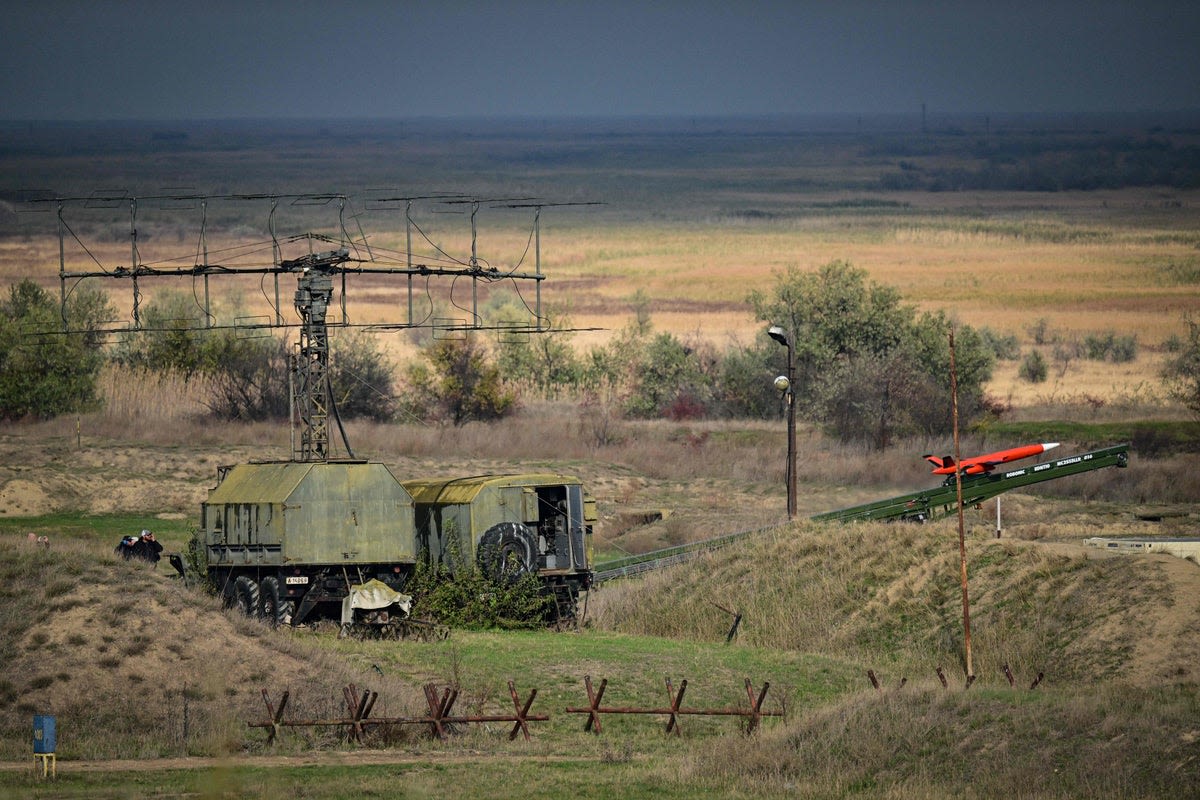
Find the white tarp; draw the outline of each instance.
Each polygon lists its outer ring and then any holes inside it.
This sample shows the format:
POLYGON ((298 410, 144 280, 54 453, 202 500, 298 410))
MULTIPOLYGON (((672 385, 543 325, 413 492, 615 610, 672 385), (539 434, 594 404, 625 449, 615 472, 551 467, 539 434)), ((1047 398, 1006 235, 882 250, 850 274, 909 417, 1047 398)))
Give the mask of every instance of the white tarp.
POLYGON ((371 610, 384 609, 396 604, 403 616, 407 616, 411 609, 413 601, 411 596, 398 592, 377 579, 372 579, 364 584, 351 586, 349 594, 342 602, 342 624, 354 622, 354 609, 371 610))

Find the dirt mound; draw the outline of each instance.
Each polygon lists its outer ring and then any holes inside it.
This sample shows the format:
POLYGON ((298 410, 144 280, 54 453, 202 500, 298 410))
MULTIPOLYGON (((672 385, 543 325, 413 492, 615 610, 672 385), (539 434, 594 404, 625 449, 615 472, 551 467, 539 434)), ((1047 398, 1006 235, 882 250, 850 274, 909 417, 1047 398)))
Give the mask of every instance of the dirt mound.
POLYGON ((218 600, 165 573, 170 567, 120 561, 112 556, 76 552, 33 551, 28 543, 11 536, 1 551, 43 562, 26 569, 31 585, 21 587, 28 610, 23 624, 9 621, 20 632, 6 647, 9 659, 0 693, 0 742, 0 759, 22 757, 30 715, 52 714, 58 717, 63 750, 78 758, 148 757, 184 753, 217 755, 256 746, 261 740, 246 729, 247 722, 266 718, 263 689, 276 699, 289 688, 293 692, 292 713, 340 717, 342 688, 351 683, 369 685, 394 702, 413 695, 413 687, 391 684, 353 668, 318 645, 311 630, 270 629, 263 624, 223 610, 218 600), (93 563, 81 569, 77 565, 81 555, 93 563))
POLYGON ((1112 555, 1086 547, 1079 547, 1088 558, 1112 558, 1131 559, 1142 562, 1141 570, 1146 574, 1146 581, 1154 590, 1154 601, 1139 604, 1136 611, 1137 636, 1132 640, 1133 649, 1125 667, 1125 679, 1143 685, 1155 685, 1200 682, 1200 568, 1194 562, 1168 555, 1112 555))
POLYGON ((36 516, 65 511, 99 514, 127 512, 131 509, 194 513, 214 483, 217 465, 251 460, 253 448, 241 448, 215 453, 182 454, 178 448, 105 444, 46 437, 31 444, 30 438, 19 433, 0 435, 0 516, 36 516))
POLYGON ((47 491, 36 481, 24 479, 13 479, 6 482, 0 489, 0 514, 8 516, 37 516, 55 511, 56 507, 47 491))

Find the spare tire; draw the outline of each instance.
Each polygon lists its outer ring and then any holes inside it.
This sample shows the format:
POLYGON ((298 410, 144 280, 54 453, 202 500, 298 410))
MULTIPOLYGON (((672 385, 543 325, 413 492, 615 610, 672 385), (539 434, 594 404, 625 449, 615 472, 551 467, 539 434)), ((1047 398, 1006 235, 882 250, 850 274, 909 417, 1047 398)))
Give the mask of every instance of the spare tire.
POLYGON ((538 557, 535 534, 522 523, 504 522, 490 527, 480 538, 477 550, 477 562, 480 569, 488 578, 498 582, 510 582, 528 573, 536 573, 538 566, 538 557))

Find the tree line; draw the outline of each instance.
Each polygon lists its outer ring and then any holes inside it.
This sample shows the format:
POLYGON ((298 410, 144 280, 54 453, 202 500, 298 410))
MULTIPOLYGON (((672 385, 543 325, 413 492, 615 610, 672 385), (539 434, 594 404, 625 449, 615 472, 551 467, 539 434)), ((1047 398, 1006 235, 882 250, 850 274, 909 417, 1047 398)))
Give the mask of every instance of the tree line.
MULTIPOLYGON (((413 362, 396 367, 380 350, 375 336, 360 330, 335 328, 330 338, 330 387, 341 417, 381 421, 410 420, 456 425, 497 420, 515 412, 523 395, 607 404, 626 418, 778 418, 786 408, 772 378, 788 373, 787 349, 766 335, 767 326, 781 326, 791 344, 794 379, 791 387, 798 415, 843 441, 865 442, 881 450, 901 436, 947 434, 951 424, 950 331, 954 331, 959 416, 964 425, 994 410, 983 389, 998 358, 1017 358, 1016 338, 956 323, 943 312, 921 312, 903 301, 897 289, 870 281, 866 271, 836 260, 813 271, 792 267, 776 275, 770 289, 749 293, 746 304, 762 328, 753 341, 718 349, 710 342, 654 330, 646 296, 635 296, 633 320, 607 343, 581 352, 566 331, 535 334, 519 341, 488 343, 478 334, 426 342, 413 362)), ((98 331, 116 313, 103 293, 76 289, 64 304, 28 279, 11 287, 0 318, 0 418, 44 418, 98 407, 97 377, 108 361, 148 373, 178 375, 202 388, 198 393, 211 416, 228 420, 286 419, 289 413, 289 343, 273 335, 250 337, 232 328, 205 328, 203 314, 190 296, 167 294, 142 308, 142 331, 108 347, 98 331)), ((1200 414, 1200 327, 1188 319, 1188 337, 1173 354, 1163 374, 1172 395, 1200 414)), ((501 319, 528 313, 519 302, 497 299, 493 311, 501 319)))

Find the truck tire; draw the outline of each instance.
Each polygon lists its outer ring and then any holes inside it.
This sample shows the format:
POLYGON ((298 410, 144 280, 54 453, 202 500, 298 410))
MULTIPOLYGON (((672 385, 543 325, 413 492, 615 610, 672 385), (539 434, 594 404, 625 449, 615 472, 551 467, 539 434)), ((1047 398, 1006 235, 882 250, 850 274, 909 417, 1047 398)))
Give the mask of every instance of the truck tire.
POLYGON ((282 624, 286 624, 284 617, 284 610, 280 595, 280 586, 277 576, 267 576, 260 581, 260 610, 262 618, 272 629, 282 624))
POLYGON ((480 537, 477 553, 477 561, 480 569, 487 577, 497 582, 511 582, 525 574, 538 571, 536 539, 532 531, 523 524, 512 522, 504 522, 491 527, 480 537))
POLYGON ((260 612, 260 602, 259 587, 252 578, 242 575, 235 578, 234 591, 235 604, 242 613, 249 617, 258 617, 260 612))

